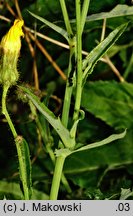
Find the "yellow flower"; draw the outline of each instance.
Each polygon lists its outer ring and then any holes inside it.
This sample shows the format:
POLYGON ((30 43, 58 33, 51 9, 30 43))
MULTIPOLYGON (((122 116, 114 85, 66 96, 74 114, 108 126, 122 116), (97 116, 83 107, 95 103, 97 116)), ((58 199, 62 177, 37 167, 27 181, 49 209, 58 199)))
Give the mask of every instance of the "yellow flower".
POLYGON ((14 52, 16 53, 17 52, 19 53, 21 46, 21 42, 20 37, 23 36, 24 36, 24 34, 22 30, 22 26, 24 25, 24 21, 22 20, 16 19, 14 22, 13 26, 10 29, 4 37, 2 38, 1 43, 2 44, 0 44, 4 51, 5 52, 9 52, 7 51, 14 52))
POLYGON ((22 30, 22 26, 24 25, 24 21, 22 20, 16 19, 14 22, 13 26, 11 27, 7 33, 2 39, 0 45, 0 84, 10 86, 15 84, 18 79, 19 75, 17 68, 17 64, 21 46, 21 36, 24 36, 24 34, 22 30))

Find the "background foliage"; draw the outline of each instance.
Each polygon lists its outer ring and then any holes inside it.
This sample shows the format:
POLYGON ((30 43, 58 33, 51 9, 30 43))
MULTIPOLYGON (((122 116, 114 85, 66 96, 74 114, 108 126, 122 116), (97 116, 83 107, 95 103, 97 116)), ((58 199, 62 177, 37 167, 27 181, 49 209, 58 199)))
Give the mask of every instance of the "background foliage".
MULTIPOLYGON (((63 186, 61 186, 60 195, 59 199, 116 199, 125 198, 123 194, 127 192, 129 198, 132 199, 132 188, 133 170, 132 166, 133 160, 133 134, 132 130, 133 126, 132 116, 133 112, 133 75, 132 71, 133 61, 132 37, 133 23, 133 15, 127 16, 114 17, 107 19, 106 28, 106 36, 119 25, 125 22, 130 21, 127 29, 107 54, 119 72, 120 76, 115 74, 111 67, 104 62, 99 61, 94 70, 93 74, 89 76, 83 92, 82 101, 82 109, 86 111, 86 118, 79 123, 78 132, 78 141, 86 144, 98 141, 108 136, 112 133, 120 132, 127 127, 127 134, 124 139, 116 141, 109 145, 87 151, 74 154, 69 156, 65 163, 64 172, 68 179, 73 192, 72 194, 67 194, 63 186), (126 80, 121 83, 121 76, 126 80)), ((31 159, 33 164, 32 173, 34 192, 33 199, 47 199, 49 192, 52 178, 53 166, 44 147, 44 140, 42 140, 38 131, 34 117, 31 113, 27 104, 20 101, 18 97, 18 93, 16 88, 12 88, 8 96, 8 109, 18 132, 24 136, 30 146, 31 159)), ((21 54, 18 66, 20 73, 20 82, 35 88, 36 94, 40 96, 42 101, 54 112, 56 116, 60 116, 65 86, 65 82, 51 63, 33 41, 30 41, 35 53, 34 59, 25 40, 23 40, 22 45, 21 54), (38 78, 35 78, 34 71, 34 65, 36 61, 38 78), (39 80, 39 88, 36 87, 37 80, 39 80)), ((1 114, 0 119, 0 198, 17 199, 21 198, 21 191, 18 186, 19 182, 18 173, 18 164, 16 155, 16 151, 12 135, 3 116, 1 114)), ((58 0, 49 1, 47 0, 31 0, 25 1, 19 0, 19 6, 26 26, 51 38, 66 44, 66 42, 61 36, 31 16, 28 12, 28 10, 60 26, 65 28, 64 25, 60 5, 58 0)), ((90 52, 97 44, 100 40, 103 23, 102 19, 89 22, 89 16, 85 27, 83 38, 83 50, 90 52)), ((65 74, 67 70, 69 54, 68 50, 58 45, 52 43, 39 37, 37 37, 41 44, 65 74)), ((2 19, 1 16, 13 21, 14 19, 13 12, 17 15, 16 1, 6 1, 0 5, 0 24, 1 28, 0 35, 0 39, 10 27, 10 23, 2 19)), ((90 7, 88 15, 104 12, 108 12, 114 8, 117 4, 125 4, 133 7, 130 1, 121 0, 119 1, 109 0, 103 1, 95 0, 90 2, 90 7)), ((70 18, 72 19, 73 29, 75 29, 75 5, 74 1, 66 0, 70 18)), ((49 126, 41 114, 39 114, 39 118, 43 126, 46 130, 45 139, 49 139, 49 126)), ((58 140, 53 130, 52 135, 58 140)))

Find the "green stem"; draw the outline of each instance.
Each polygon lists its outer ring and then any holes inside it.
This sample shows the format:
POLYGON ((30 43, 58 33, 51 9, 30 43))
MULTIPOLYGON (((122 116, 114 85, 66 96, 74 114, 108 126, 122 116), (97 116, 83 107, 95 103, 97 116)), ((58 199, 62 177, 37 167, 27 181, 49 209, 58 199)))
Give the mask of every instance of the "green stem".
MULTIPOLYGON (((80 107, 82 91, 82 38, 81 19, 81 4, 80 0, 76 0, 76 12, 77 32, 77 42, 76 40, 77 46, 76 45, 77 51, 76 55, 77 59, 77 80, 76 87, 77 87, 76 91, 75 108, 73 117, 74 123, 78 118, 80 107)), ((68 123, 69 113, 70 108, 71 98, 73 87, 73 80, 75 68, 75 59, 74 55, 75 51, 75 43, 73 43, 73 41, 75 42, 75 38, 70 37, 70 43, 69 41, 70 49, 70 54, 68 72, 68 81, 67 79, 65 94, 63 107, 62 118, 62 122, 65 127, 67 127, 68 123), (74 58, 74 65, 73 62, 73 56, 74 58), (72 78, 72 84, 71 82, 70 78, 71 80, 72 78)), ((54 173, 51 190, 50 195, 50 200, 56 200, 58 196, 59 189, 62 172, 65 159, 66 158, 62 156, 58 156, 56 160, 54 173)), ((66 27, 69 35, 71 36, 72 34, 72 30, 70 25, 68 16, 66 8, 65 1, 64 0, 60 0, 60 2, 62 9, 63 14, 66 27)), ((85 8, 83 10, 83 22, 85 22, 84 20, 85 8)), ((75 135, 76 133, 76 128, 75 130, 75 135)))
POLYGON ((81 31, 82 33, 85 25, 85 24, 88 10, 90 2, 90 0, 84 0, 83 5, 81 16, 81 31))
POLYGON ((71 34, 72 36, 73 34, 72 29, 70 23, 68 14, 65 2, 65 0, 60 0, 60 3, 63 15, 65 24, 66 26, 67 31, 70 37, 71 34))
MULTIPOLYGON (((82 69, 82 40, 81 23, 81 2, 80 0, 76 0, 76 18, 77 32, 77 36, 76 40, 77 44, 77 69, 76 90, 76 94, 75 103, 73 119, 74 122, 77 121, 79 114, 80 106, 81 102, 82 88, 82 80, 83 76, 82 69)), ((75 134, 76 132, 76 127, 75 129, 75 134)))
POLYGON ((50 200, 57 200, 58 196, 59 189, 61 177, 62 175, 63 167, 65 160, 65 156, 64 158, 61 154, 61 156, 57 157, 55 165, 55 168, 53 178, 51 189, 50 196, 50 200))
MULTIPOLYGON (((74 55, 75 49, 75 37, 73 35, 72 29, 70 23, 68 14, 65 2, 65 0, 60 0, 60 3, 64 19, 64 20, 69 37, 70 35, 69 39, 70 53, 69 61, 68 72, 67 77, 69 78, 67 79, 65 93, 63 106, 62 117, 62 121, 63 125, 67 128, 68 123, 69 113, 71 101, 72 92, 73 88, 73 84, 71 85, 70 86, 69 79, 70 73, 72 73, 72 69, 73 65, 72 59, 74 55)), ((63 144, 62 146, 60 142, 60 144, 63 148, 63 144)), ((72 77, 70 78, 73 78, 73 74, 72 77)))
POLYGON ((6 98, 9 87, 10 86, 4 85, 3 87, 2 102, 2 112, 5 116, 11 130, 14 137, 15 139, 17 137, 17 133, 13 124, 7 110, 6 105, 6 98))
POLYGON ((71 99, 73 87, 73 78, 74 71, 71 70, 74 70, 74 66, 73 68, 74 64, 73 66, 74 63, 72 59, 75 58, 74 55, 75 50, 75 46, 70 46, 70 54, 69 61, 68 72, 68 76, 67 74, 68 78, 66 84, 65 94, 64 99, 63 107, 62 116, 62 121, 63 125, 67 128, 69 116, 70 105, 71 103, 71 99), (72 79, 72 83, 70 83, 70 79, 72 79), (72 76, 71 74, 72 72, 72 76), (71 75, 72 77, 70 77, 71 75))
POLYGON ((133 62, 133 52, 132 50, 132 54, 127 67, 123 75, 124 79, 128 79, 127 78, 130 72, 131 73, 132 72, 133 62))
POLYGON ((103 20, 103 24, 101 36, 101 40, 99 41, 103 41, 105 37, 106 29, 106 25, 107 19, 105 17, 103 20))
POLYGON ((26 166, 23 161, 23 150, 21 150, 20 143, 19 145, 16 141, 18 136, 14 126, 8 113, 6 106, 6 98, 9 87, 8 85, 4 85, 3 87, 2 102, 2 112, 5 116, 10 128, 12 133, 15 140, 15 141, 17 152, 19 163, 19 167, 20 171, 19 172, 21 176, 22 180, 23 178, 22 183, 23 187, 24 195, 25 200, 29 200, 29 193, 26 182, 25 169, 26 166))

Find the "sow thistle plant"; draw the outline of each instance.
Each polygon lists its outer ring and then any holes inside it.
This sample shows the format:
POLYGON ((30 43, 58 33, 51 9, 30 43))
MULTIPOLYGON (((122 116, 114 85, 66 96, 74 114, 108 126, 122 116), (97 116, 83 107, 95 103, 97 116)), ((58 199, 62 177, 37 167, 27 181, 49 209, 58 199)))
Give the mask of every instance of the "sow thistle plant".
MULTIPOLYGON (((124 31, 127 25, 128 24, 123 24, 110 33, 107 38, 95 47, 85 59, 82 59, 82 36, 90 1, 84 0, 81 8, 81 0, 75 0, 76 12, 76 34, 73 30, 69 18, 65 2, 65 0, 60 0, 60 3, 66 28, 65 30, 43 18, 31 13, 30 14, 63 36, 68 42, 70 49, 70 53, 66 85, 63 108, 61 118, 55 116, 53 112, 50 111, 30 89, 19 85, 18 87, 28 99, 30 106, 35 107, 39 110, 47 121, 48 121, 59 136, 58 148, 53 147, 49 152, 55 151, 51 158, 55 166, 49 199, 54 200, 58 198, 59 189, 61 180, 70 193, 68 181, 67 180, 63 173, 63 166, 67 156, 79 151, 83 151, 105 145, 117 139, 125 137, 126 131, 119 134, 112 135, 102 141, 86 145, 82 143, 77 143, 77 128, 80 121, 85 117, 85 113, 81 108, 81 100, 83 88, 88 75, 93 71, 95 65, 98 61, 116 41, 124 31), (68 127, 69 118, 69 114, 71 106, 71 97, 74 92, 75 97, 75 101, 71 127, 68 127)), ((24 199, 31 199, 32 195, 31 172, 31 168, 29 148, 27 143, 23 137, 18 135, 7 111, 6 106, 6 97, 8 89, 13 85, 15 85, 18 79, 17 63, 21 46, 21 37, 25 37, 22 28, 24 21, 17 19, 6 35, 2 38, 0 46, 1 52, 2 53, 0 61, 0 82, 3 87, 2 104, 2 112, 5 116, 9 125, 15 140, 18 155, 19 165, 19 172, 23 187, 24 199)), ((45 149, 49 149, 47 145, 45 149)))

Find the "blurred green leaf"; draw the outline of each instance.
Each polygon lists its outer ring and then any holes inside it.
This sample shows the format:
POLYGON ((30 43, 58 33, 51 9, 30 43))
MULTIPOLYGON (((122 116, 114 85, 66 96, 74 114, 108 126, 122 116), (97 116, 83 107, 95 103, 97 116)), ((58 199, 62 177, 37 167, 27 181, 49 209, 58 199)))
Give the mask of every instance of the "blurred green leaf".
POLYGON ((132 42, 124 45, 112 45, 114 46, 110 49, 109 50, 107 53, 110 58, 117 54, 117 53, 121 51, 122 53, 124 50, 124 53, 126 49, 133 46, 133 41, 130 41, 132 42))
MULTIPOLYGON (((40 16, 49 18, 53 20, 53 19, 57 18, 58 14, 61 13, 60 6, 59 2, 58 1, 54 1, 40 0, 33 1, 31 0, 31 2, 30 4, 28 0, 28 2, 23 2, 22 0, 22 6, 24 7, 23 14, 25 15, 27 14, 27 10, 31 11, 31 12, 35 13, 40 16), (25 5, 26 7, 23 6, 25 5)), ((20 3, 21 5, 21 2, 20 3)))
POLYGON ((98 118, 104 121, 109 125, 115 128, 116 129, 128 128, 132 127, 133 123, 132 119, 133 113, 133 85, 129 83, 126 82, 122 83, 118 83, 114 81, 98 81, 96 82, 90 82, 86 84, 83 91, 82 100, 82 107, 84 107, 86 111, 90 112, 98 118))
POLYGON ((2 181, 1 179, 0 184, 0 193, 4 195, 2 196, 6 196, 7 194, 11 194, 15 197, 17 198, 15 199, 23 199, 23 195, 21 189, 20 190, 20 185, 16 183, 12 182, 10 182, 2 181))
MULTIPOLYGON (((5 195, 10 194, 15 198, 20 200, 23 199, 22 190, 21 192, 20 185, 17 183, 13 182, 9 182, 3 181, 1 179, 0 184, 0 193, 4 195, 2 196, 7 196, 5 195)), ((50 197, 46 194, 33 188, 33 193, 31 199, 32 200, 48 200, 49 198, 50 197)))

